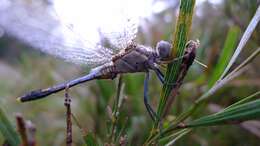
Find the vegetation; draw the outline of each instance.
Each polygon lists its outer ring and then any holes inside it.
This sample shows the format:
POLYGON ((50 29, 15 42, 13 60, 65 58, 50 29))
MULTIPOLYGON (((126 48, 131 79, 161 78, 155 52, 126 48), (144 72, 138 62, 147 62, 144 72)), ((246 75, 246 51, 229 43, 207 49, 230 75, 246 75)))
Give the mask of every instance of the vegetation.
POLYGON ((185 45, 189 39, 200 40, 200 46, 197 50, 196 60, 207 64, 207 69, 194 62, 190 68, 176 96, 171 96, 173 85, 168 83, 174 83, 178 79, 181 60, 169 64, 165 70, 166 81, 162 87, 156 76, 151 77, 149 89, 150 102, 157 111, 158 119, 153 122, 147 113, 143 101, 143 74, 130 74, 121 76, 114 80, 102 80, 92 81, 69 90, 69 95, 72 101, 71 106, 64 106, 64 92, 59 93, 42 100, 26 103, 17 103, 15 97, 29 90, 47 86, 70 79, 86 72, 80 67, 66 63, 35 51, 13 38, 6 36, 0 37, 0 134, 0 143, 8 145, 66 145, 67 112, 70 107, 72 111, 69 115, 72 120, 72 136, 74 145, 189 145, 220 145, 224 146, 235 145, 258 145, 260 136, 260 94, 259 63, 260 43, 259 30, 260 12, 259 1, 230 0, 217 4, 206 2, 197 6, 195 0, 181 0, 180 3, 171 3, 171 7, 154 16, 154 20, 147 20, 145 28, 151 28, 148 35, 140 28, 138 36, 139 40, 144 43, 152 46, 161 39, 170 40, 173 44, 172 57, 181 57, 184 53, 185 45), (173 101, 169 108, 169 101, 173 101), (170 21, 162 18, 171 18, 170 21), (175 11, 179 8, 179 12, 175 11))

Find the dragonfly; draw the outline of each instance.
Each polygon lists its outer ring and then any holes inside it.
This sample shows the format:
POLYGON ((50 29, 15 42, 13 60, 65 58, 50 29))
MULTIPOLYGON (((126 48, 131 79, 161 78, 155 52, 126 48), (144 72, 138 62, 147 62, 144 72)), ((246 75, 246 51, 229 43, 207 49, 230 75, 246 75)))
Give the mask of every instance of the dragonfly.
MULTIPOLYGON (((114 79, 120 74, 143 72, 146 76, 144 82, 144 104, 151 118, 155 121, 156 115, 148 100, 148 82, 151 70, 155 73, 161 83, 164 83, 164 75, 159 67, 169 61, 172 47, 172 43, 163 40, 159 41, 154 49, 137 43, 135 40, 138 28, 138 23, 131 18, 125 18, 122 20, 124 25, 122 29, 115 33, 104 33, 100 30, 102 38, 98 43, 92 44, 86 40, 88 39, 76 34, 71 27, 65 26, 59 21, 45 21, 53 18, 42 15, 41 9, 34 10, 34 14, 31 14, 26 7, 20 4, 7 9, 3 9, 4 13, 0 13, 0 26, 2 26, 7 33, 34 47, 44 52, 77 64, 83 64, 93 69, 86 75, 78 78, 43 89, 34 90, 23 95, 17 98, 19 101, 24 102, 40 99, 63 90, 91 80, 102 79, 114 79), (104 40, 110 45, 104 45, 104 40), (21 14, 23 14, 23 20, 21 20, 21 14)), ((185 60, 185 57, 190 56, 190 54, 194 54, 199 44, 195 41, 191 41, 187 43, 185 53, 182 59, 185 60)), ((177 58, 170 61, 175 61, 180 58, 177 58)))

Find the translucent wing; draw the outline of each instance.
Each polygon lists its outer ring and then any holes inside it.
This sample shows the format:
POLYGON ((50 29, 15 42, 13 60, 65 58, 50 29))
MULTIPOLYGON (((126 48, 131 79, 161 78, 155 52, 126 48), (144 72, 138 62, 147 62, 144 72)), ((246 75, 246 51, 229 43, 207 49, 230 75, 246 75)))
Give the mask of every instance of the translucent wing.
POLYGON ((64 59, 67 61, 72 62, 78 64, 86 64, 90 66, 96 66, 110 61, 113 54, 113 51, 104 47, 100 45, 94 41, 88 41, 84 40, 81 36, 74 32, 70 27, 63 25, 59 19, 55 18, 51 11, 48 11, 49 7, 48 6, 42 7, 39 1, 35 2, 30 1, 31 3, 19 1, 0 0, 0 25, 5 31, 19 39, 46 53, 51 54, 64 59))
POLYGON ((112 51, 116 53, 120 50, 125 48, 133 41, 136 36, 137 30, 139 23, 139 13, 133 11, 136 7, 137 2, 133 2, 133 0, 94 0, 96 1, 90 0, 75 0, 72 2, 68 1, 64 3, 64 0, 56 0, 56 9, 60 16, 59 16, 62 20, 67 21, 64 23, 71 23, 76 29, 80 27, 80 33, 84 32, 87 32, 83 34, 85 37, 88 32, 92 31, 90 29, 98 30, 98 34, 100 38, 101 42, 105 40, 105 43, 108 43, 112 51), (68 13, 68 10, 73 9, 72 5, 81 13, 77 13, 77 11, 73 11, 68 13), (81 16, 82 14, 82 19, 77 19, 81 16), (83 19, 87 20, 85 24, 83 19))
POLYGON ((128 14, 123 10, 122 10, 119 16, 118 22, 114 22, 114 24, 115 28, 108 28, 105 26, 104 26, 100 28, 101 37, 102 37, 107 40, 109 44, 113 49, 117 51, 123 48, 126 48, 129 44, 133 42, 136 37, 136 35, 138 31, 138 17, 131 16, 128 14))

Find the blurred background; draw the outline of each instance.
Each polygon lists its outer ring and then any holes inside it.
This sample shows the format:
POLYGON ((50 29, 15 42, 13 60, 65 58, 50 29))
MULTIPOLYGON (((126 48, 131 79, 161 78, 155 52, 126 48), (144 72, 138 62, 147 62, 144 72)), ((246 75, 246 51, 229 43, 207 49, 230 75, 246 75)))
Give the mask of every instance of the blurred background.
MULTIPOLYGON (((89 68, 84 67, 65 62, 64 61, 41 52, 11 35, 10 35, 3 30, 0 23, 0 106, 4 108, 9 117, 15 124, 14 117, 15 113, 21 113, 27 119, 32 121, 35 125, 37 129, 37 140, 40 145, 64 145, 66 128, 64 100, 64 91, 44 99, 32 102, 24 103, 18 103, 16 100, 17 97, 31 90, 46 87, 69 80, 88 73, 89 68)), ((194 63, 190 69, 181 88, 180 93, 174 104, 171 111, 172 115, 177 115, 191 105, 199 96, 205 90, 205 86, 212 86, 212 75, 217 65, 219 57, 224 46, 228 31, 233 28, 238 33, 237 42, 238 42, 254 14, 260 2, 259 0, 252 0, 248 1, 242 0, 215 1, 211 0, 197 0, 191 31, 189 39, 200 40, 201 46, 197 51, 197 59, 209 67, 206 69, 194 63)), ((107 108, 112 106, 116 93, 117 79, 113 80, 104 80, 92 81, 75 87, 69 90, 72 97, 72 111, 82 126, 88 131, 92 131, 101 139, 105 140, 107 137, 107 122, 109 119, 107 108)), ((126 125, 124 133, 126 134, 130 145, 138 145, 142 144, 149 134, 149 131, 152 126, 152 122, 145 108, 143 101, 143 84, 144 74, 123 75, 123 81, 125 85, 124 92, 124 101, 120 113, 120 119, 122 126, 126 125)), ((260 121, 252 121, 254 122, 231 126, 222 126, 206 128, 198 128, 191 134, 178 141, 176 145, 198 145, 207 146, 216 145, 227 146, 234 145, 239 146, 246 145, 255 146, 259 145, 260 137, 260 121)), ((171 42, 179 6, 178 1, 163 0, 153 0, 151 4, 152 6, 151 13, 144 16, 138 28, 137 40, 142 44, 154 47, 159 40, 167 40, 171 42)), ((231 104, 240 99, 260 90, 260 59, 258 56, 249 66, 247 71, 240 76, 229 83, 214 95, 209 102, 208 107, 202 112, 195 115, 197 117, 215 112, 231 104)), ((237 64, 241 63, 246 58, 260 45, 260 26, 258 26, 238 59, 237 64)), ((161 89, 161 85, 154 75, 150 81, 149 93, 154 109, 158 103, 161 89)), ((75 145, 82 145, 83 141, 81 136, 80 130, 77 126, 73 126, 73 136, 75 145)), ((40 6, 45 8, 53 4, 51 0, 42 0, 40 6)), ((4 142, 0 135, 0 143, 4 142)), ((84 15, 79 17, 84 20, 84 15)), ((99 13, 106 13, 104 10, 99 13)), ((28 1, 29 4, 33 1, 28 1)))

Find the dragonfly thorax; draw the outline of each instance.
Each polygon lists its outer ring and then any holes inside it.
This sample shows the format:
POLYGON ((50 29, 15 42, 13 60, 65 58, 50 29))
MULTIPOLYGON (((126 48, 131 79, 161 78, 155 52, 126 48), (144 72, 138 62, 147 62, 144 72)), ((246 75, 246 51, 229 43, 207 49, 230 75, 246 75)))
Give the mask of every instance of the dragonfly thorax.
POLYGON ((162 60, 167 60, 170 56, 170 54, 172 46, 169 42, 165 41, 162 41, 162 40, 158 42, 156 46, 156 52, 159 59, 159 60, 164 61, 162 60))

